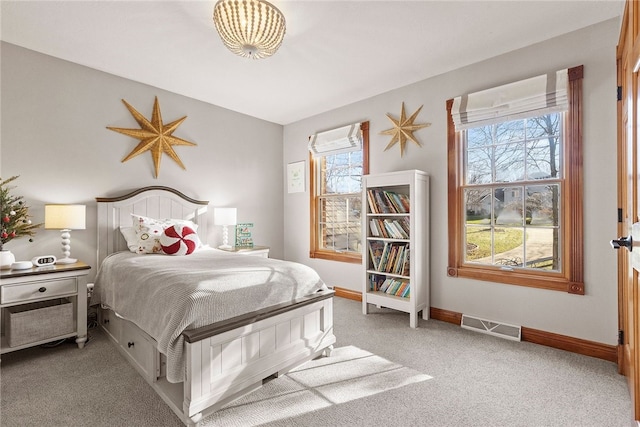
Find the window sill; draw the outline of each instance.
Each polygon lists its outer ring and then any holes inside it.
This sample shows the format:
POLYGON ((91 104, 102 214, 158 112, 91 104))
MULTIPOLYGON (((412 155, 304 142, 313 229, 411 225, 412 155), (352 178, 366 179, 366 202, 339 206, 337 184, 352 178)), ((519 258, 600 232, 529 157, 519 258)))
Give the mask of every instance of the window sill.
POLYGON ((309 255, 311 259, 312 258, 343 262, 358 264, 362 264, 362 255, 358 253, 340 253, 333 251, 311 251, 309 255))
POLYGON ((547 274, 542 273, 538 274, 518 271, 504 271, 489 267, 488 268, 463 266, 458 268, 450 267, 446 270, 449 277, 462 277, 485 281, 551 290, 560 291, 580 295, 584 295, 584 283, 580 282, 572 282, 565 277, 558 274, 551 273, 547 274))

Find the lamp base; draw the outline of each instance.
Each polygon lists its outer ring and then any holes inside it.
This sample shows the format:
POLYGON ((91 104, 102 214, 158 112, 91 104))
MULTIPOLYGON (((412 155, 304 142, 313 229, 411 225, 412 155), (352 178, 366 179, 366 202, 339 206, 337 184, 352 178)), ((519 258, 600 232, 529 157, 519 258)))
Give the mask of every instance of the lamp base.
POLYGON ((76 259, 65 257, 66 258, 58 259, 56 260, 56 264, 72 264, 77 262, 77 259, 76 259))

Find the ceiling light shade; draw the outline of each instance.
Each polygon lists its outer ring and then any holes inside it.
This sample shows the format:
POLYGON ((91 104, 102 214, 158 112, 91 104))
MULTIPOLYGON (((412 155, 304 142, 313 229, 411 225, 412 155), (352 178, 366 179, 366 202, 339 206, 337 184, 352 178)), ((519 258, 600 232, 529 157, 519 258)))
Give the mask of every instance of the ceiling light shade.
POLYGON ((213 18, 217 30, 223 42, 228 49, 237 55, 254 59, 265 58, 274 54, 280 46, 283 40, 286 28, 285 17, 276 7, 264 0, 219 0, 214 7, 213 18))

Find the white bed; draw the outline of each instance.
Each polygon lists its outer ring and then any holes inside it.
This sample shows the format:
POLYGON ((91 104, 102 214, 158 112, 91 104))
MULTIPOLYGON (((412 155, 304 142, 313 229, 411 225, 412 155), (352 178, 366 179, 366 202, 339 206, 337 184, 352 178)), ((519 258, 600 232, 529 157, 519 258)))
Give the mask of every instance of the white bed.
MULTIPOLYGON (((111 297, 107 297, 99 282, 107 282, 103 278, 96 281, 97 291, 108 304, 99 308, 99 323, 117 347, 186 425, 197 425, 203 418, 238 397, 261 386, 264 379, 282 374, 307 360, 329 353, 334 343, 332 302, 333 291, 325 289, 302 295, 300 290, 285 292, 281 295, 267 298, 267 302, 249 312, 244 312, 237 298, 229 318, 215 314, 199 320, 190 319, 183 325, 192 325, 185 330, 178 329, 170 343, 160 337, 158 330, 135 315, 135 304, 130 304, 137 298, 151 306, 146 299, 148 288, 142 288, 137 297, 133 294, 124 298, 112 298, 124 289, 111 289, 111 297)), ((295 268, 296 264, 287 265, 282 261, 239 255, 220 254, 216 249, 204 249, 188 256, 114 254, 128 249, 119 227, 131 226, 131 213, 154 218, 168 218, 187 219, 198 224, 198 234, 202 239, 208 235, 207 202, 192 199, 175 190, 165 187, 147 187, 119 197, 98 198, 98 259, 100 264, 109 256, 104 270, 113 257, 131 261, 144 260, 149 263, 163 261, 179 263, 181 259, 195 262, 196 258, 223 257, 214 262, 225 262, 225 271, 238 271, 245 261, 252 271, 275 271, 279 268, 295 268)))

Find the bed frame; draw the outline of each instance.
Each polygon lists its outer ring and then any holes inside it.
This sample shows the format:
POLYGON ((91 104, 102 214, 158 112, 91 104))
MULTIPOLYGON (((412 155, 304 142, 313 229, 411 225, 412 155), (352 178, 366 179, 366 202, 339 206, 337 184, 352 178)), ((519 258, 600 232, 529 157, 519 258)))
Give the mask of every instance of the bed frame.
MULTIPOLYGON (((324 354, 328 356, 336 339, 333 333, 333 291, 329 290, 300 298, 290 303, 282 304, 196 329, 185 331, 185 379, 183 383, 171 383, 166 380, 164 367, 167 358, 157 350, 156 341, 135 325, 117 316, 110 310, 99 308, 98 316, 100 325, 119 350, 187 426, 198 425, 203 418, 241 396, 260 387, 265 379, 283 374, 295 366, 324 354)), ((120 225, 131 226, 131 213, 156 218, 173 218, 188 219, 198 224, 198 234, 204 241, 208 236, 208 202, 191 199, 178 191, 167 187, 154 186, 142 188, 119 197, 97 198, 98 264, 110 253, 127 249, 126 243, 119 230, 120 225)))

